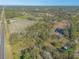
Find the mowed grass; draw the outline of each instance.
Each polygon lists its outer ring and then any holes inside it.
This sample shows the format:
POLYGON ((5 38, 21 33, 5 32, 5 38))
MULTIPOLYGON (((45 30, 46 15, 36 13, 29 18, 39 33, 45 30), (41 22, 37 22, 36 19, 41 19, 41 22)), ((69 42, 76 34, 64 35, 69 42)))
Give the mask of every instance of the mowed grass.
POLYGON ((14 59, 12 57, 12 53, 11 46, 9 44, 9 34, 7 22, 5 24, 5 46, 6 50, 5 48, 6 52, 6 59, 14 59))
POLYGON ((19 16, 14 18, 17 18, 15 19, 23 20, 27 19, 28 16, 19 16))

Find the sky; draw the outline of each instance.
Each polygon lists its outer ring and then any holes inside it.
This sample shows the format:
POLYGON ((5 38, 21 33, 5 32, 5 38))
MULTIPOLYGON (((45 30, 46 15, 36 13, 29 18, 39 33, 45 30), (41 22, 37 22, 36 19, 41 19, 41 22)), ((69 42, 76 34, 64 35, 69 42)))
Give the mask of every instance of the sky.
POLYGON ((38 6, 40 5, 49 6, 79 6, 79 0, 0 0, 0 5, 29 5, 34 6, 32 5, 36 6, 34 5, 38 6))

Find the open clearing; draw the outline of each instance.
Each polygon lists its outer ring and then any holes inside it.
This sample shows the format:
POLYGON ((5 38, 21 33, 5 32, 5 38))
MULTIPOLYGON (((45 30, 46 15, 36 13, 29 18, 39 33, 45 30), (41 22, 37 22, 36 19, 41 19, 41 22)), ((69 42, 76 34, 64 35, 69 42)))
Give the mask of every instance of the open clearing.
POLYGON ((10 23, 9 26, 9 31, 10 33, 23 31, 24 29, 30 26, 32 26, 32 25, 37 23, 37 21, 24 20, 23 21, 21 20, 17 20, 15 21, 10 23))

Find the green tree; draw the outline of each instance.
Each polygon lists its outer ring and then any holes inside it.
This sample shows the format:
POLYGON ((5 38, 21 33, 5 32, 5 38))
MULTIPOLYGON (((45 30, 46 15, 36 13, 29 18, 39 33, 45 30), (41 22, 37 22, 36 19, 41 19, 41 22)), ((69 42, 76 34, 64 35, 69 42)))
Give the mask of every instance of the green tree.
POLYGON ((31 56, 28 50, 26 48, 23 52, 22 50, 22 54, 20 58, 21 59, 31 59, 31 56))

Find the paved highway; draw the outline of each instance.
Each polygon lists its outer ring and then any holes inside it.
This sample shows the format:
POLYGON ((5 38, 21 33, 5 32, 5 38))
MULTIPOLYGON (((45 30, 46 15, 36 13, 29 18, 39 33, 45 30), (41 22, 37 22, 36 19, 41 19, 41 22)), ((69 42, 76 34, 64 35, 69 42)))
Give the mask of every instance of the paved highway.
POLYGON ((1 42, 0 47, 0 59, 5 59, 5 22, 3 21, 5 21, 4 8, 3 8, 1 16, 1 21, 2 19, 1 24, 1 33, 0 33, 1 35, 0 40, 1 40, 0 44, 1 42))

